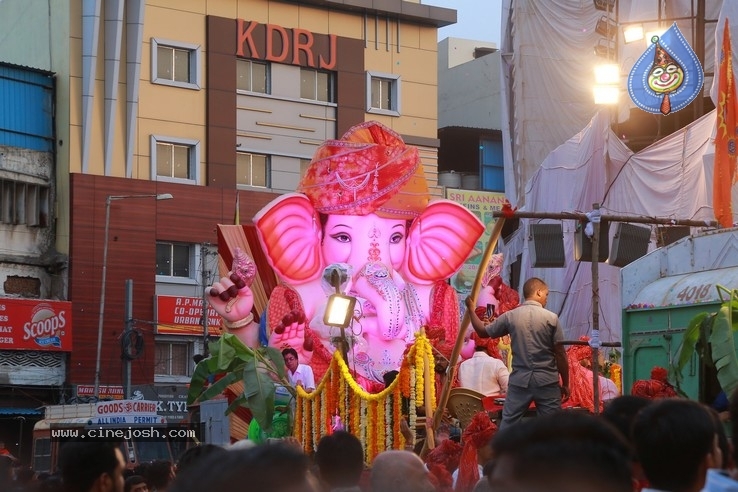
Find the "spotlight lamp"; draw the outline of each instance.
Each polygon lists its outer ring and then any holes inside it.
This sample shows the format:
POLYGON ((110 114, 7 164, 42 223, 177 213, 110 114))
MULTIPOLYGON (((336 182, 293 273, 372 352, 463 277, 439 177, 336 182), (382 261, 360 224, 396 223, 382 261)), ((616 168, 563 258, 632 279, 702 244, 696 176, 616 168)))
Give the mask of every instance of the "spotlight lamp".
POLYGON ((616 0, 593 0, 595 8, 598 10, 605 11, 612 11, 614 7, 616 0))
POLYGON ((624 27, 623 32, 623 37, 625 44, 630 43, 644 39, 644 30, 642 25, 632 25, 624 27))
POLYGON ((344 294, 334 293, 329 298, 325 312, 323 321, 326 326, 340 327, 344 328, 348 327, 353 317, 356 298, 352 296, 342 295, 344 294))

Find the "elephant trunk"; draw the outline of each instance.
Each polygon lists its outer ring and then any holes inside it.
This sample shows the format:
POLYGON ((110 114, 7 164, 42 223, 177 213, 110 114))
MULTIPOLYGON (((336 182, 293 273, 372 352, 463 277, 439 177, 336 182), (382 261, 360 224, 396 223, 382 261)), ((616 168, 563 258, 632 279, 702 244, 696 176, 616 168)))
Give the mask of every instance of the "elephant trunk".
POLYGON ((367 263, 360 272, 355 283, 355 287, 357 295, 366 299, 372 304, 376 311, 377 329, 376 335, 382 340, 393 340, 404 336, 406 305, 403 291, 392 276, 388 268, 380 263, 367 263))

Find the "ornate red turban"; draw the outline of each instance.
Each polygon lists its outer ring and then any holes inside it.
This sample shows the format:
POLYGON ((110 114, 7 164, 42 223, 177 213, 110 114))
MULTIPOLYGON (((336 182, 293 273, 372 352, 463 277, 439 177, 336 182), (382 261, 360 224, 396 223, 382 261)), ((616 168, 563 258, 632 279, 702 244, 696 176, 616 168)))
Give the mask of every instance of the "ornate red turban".
POLYGON ((417 148, 406 145, 398 134, 376 121, 370 121, 352 127, 340 140, 328 140, 319 147, 297 189, 308 197, 318 212, 327 214, 350 215, 364 215, 375 213, 383 218, 414 219, 427 207, 429 194, 417 148))

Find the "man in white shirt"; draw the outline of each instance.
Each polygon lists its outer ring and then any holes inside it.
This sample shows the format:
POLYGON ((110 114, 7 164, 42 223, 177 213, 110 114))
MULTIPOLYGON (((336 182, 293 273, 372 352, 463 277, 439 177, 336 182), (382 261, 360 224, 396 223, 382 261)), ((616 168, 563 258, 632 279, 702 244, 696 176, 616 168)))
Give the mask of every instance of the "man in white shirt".
POLYGON ((303 364, 299 364, 298 359, 298 355, 295 349, 291 348, 287 348, 281 351, 287 368, 287 374, 291 384, 294 386, 301 385, 306 392, 312 392, 315 388, 314 374, 310 366, 303 364))
POLYGON ((472 389, 487 396, 502 394, 507 392, 509 375, 509 372, 504 362, 488 355, 484 346, 476 346, 474 355, 460 364, 458 374, 459 383, 463 387, 472 389))

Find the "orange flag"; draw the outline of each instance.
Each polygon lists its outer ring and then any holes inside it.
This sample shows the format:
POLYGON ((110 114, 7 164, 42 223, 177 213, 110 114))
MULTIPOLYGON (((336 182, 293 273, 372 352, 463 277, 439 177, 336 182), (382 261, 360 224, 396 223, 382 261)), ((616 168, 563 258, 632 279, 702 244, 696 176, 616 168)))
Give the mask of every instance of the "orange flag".
POLYGON ((733 223, 733 218, 731 198, 731 189, 736 180, 736 139, 738 132, 736 125, 736 119, 738 112, 735 83, 732 64, 732 54, 729 24, 725 19, 723 39, 719 64, 717 126, 715 141, 715 149, 713 183, 713 204, 714 214, 721 227, 731 227, 733 223))

